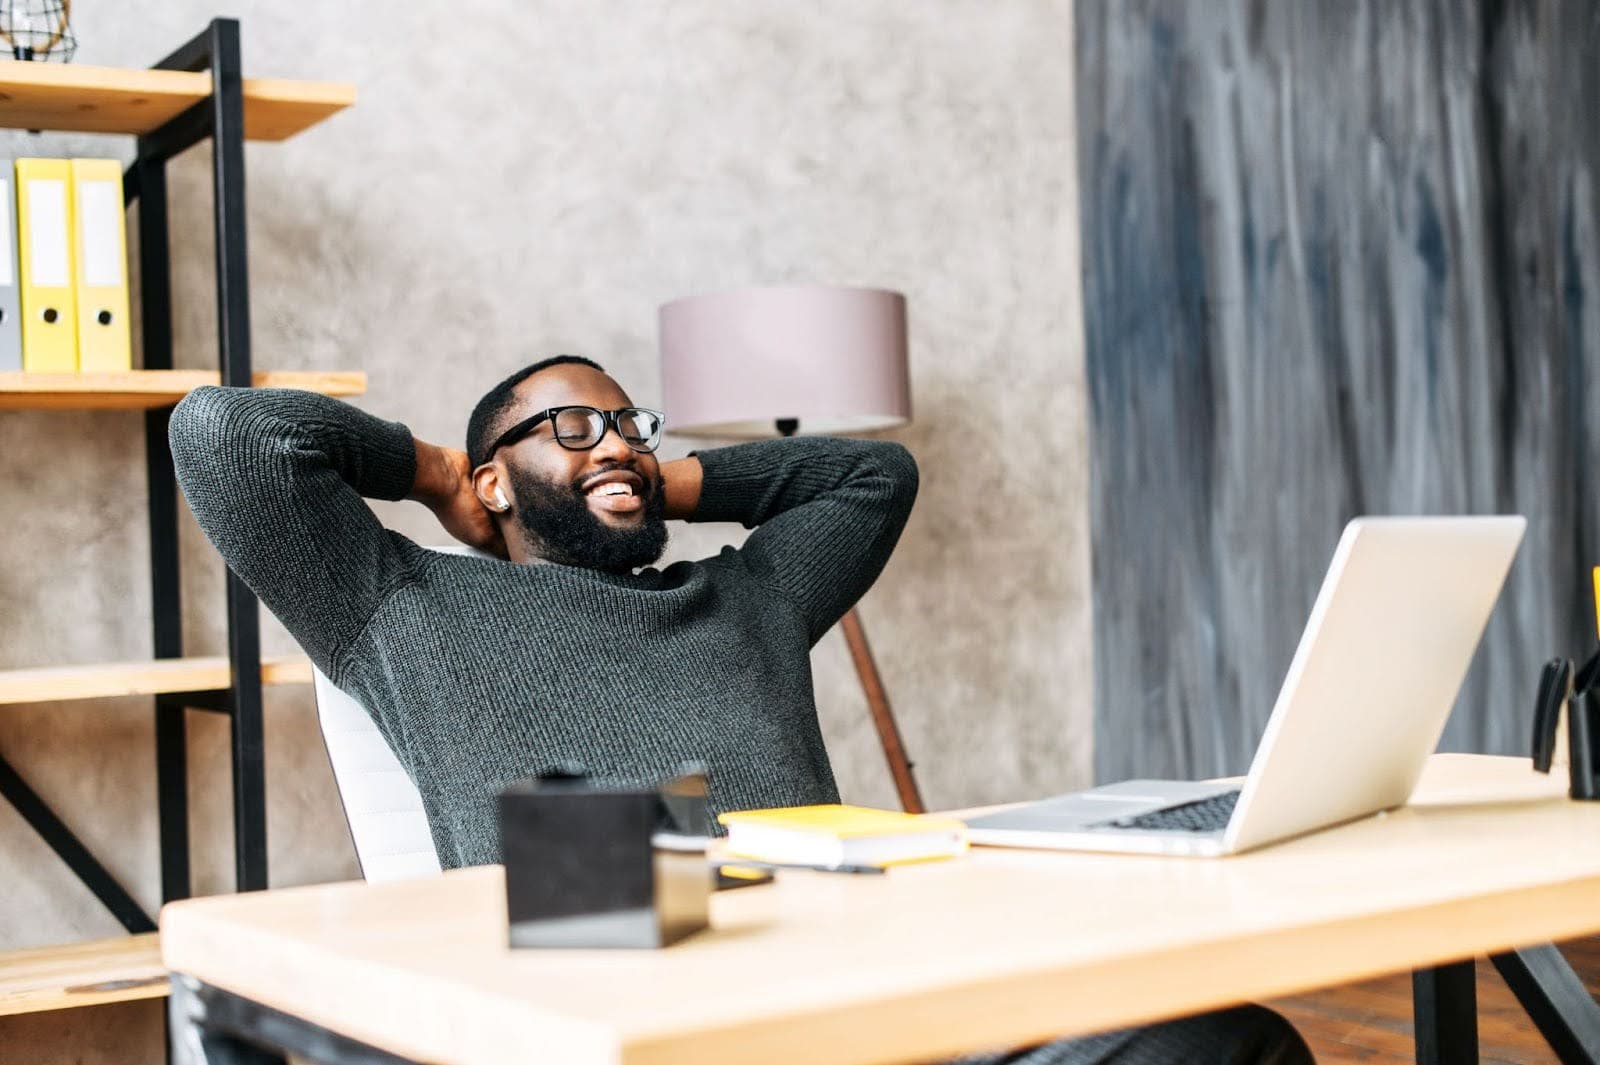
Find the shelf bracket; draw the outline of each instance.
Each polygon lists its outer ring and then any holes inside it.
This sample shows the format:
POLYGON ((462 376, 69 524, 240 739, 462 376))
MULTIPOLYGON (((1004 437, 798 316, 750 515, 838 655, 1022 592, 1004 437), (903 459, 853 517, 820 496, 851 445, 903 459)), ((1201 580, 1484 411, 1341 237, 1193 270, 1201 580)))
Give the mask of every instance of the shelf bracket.
POLYGON ((205 99, 193 105, 157 129, 138 138, 139 154, 141 159, 154 158, 164 160, 170 159, 212 135, 213 129, 211 99, 205 99))

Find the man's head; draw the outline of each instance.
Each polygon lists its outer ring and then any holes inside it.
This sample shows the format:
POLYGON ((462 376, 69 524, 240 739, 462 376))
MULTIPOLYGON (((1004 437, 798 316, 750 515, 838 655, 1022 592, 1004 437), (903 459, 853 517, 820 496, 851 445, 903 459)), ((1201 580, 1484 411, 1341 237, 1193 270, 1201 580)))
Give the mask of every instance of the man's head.
POLYGON ((477 404, 468 423, 466 449, 473 471, 473 488, 480 502, 497 517, 508 545, 554 562, 621 573, 657 561, 667 541, 659 465, 653 453, 659 422, 647 412, 636 414, 630 397, 594 361, 564 354, 535 363, 494 386, 477 404))

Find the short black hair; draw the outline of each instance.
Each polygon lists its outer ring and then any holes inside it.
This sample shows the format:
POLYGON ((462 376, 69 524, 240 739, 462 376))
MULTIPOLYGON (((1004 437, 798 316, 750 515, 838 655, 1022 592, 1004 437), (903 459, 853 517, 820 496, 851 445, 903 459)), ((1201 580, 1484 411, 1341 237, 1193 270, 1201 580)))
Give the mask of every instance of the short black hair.
POLYGON ((597 363, 585 357, 566 354, 560 354, 534 363, 512 374, 489 390, 476 404, 469 418, 466 436, 466 449, 470 465, 474 469, 488 460, 488 451, 500 427, 500 423, 505 413, 514 403, 516 387, 527 378, 541 371, 558 365, 573 364, 583 365, 604 373, 603 368, 597 363))

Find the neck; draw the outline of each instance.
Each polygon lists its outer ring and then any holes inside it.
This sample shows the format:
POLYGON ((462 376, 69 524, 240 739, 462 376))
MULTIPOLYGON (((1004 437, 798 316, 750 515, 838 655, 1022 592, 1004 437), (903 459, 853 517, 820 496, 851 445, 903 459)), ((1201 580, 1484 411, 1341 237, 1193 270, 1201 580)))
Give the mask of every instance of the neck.
POLYGON ((501 521, 501 533, 507 548, 507 554, 510 561, 520 565, 532 565, 545 564, 551 561, 543 544, 539 543, 515 520, 501 521))

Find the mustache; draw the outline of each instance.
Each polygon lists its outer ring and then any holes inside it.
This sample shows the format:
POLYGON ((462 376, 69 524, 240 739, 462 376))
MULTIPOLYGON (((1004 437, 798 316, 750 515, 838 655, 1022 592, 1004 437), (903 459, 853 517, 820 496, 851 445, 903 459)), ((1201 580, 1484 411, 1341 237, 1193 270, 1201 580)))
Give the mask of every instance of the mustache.
POLYGON ((643 495, 647 498, 652 497, 660 491, 660 478, 648 476, 639 466, 632 462, 611 462, 588 470, 571 481, 568 487, 577 495, 582 496, 586 494, 585 486, 599 477, 618 471, 629 473, 638 478, 643 486, 643 495))

